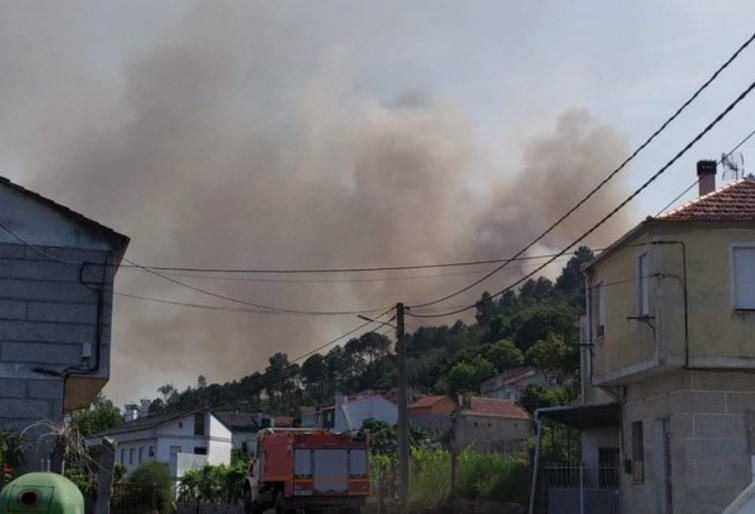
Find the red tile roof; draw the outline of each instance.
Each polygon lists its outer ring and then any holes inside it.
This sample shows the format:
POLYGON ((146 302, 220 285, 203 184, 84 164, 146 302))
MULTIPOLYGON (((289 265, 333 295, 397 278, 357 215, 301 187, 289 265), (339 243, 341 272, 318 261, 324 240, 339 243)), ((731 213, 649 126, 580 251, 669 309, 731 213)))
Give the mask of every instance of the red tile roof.
POLYGON ((448 397, 442 396, 426 396, 413 403, 408 407, 411 409, 416 408, 420 408, 431 407, 448 397))
POLYGON ((673 210, 654 217, 655 220, 671 222, 697 221, 706 222, 750 222, 755 221, 755 178, 747 177, 736 181, 711 193, 697 198, 673 210))
POLYGON ((520 366, 522 367, 513 368, 493 378, 488 380, 481 385, 482 389, 498 388, 507 385, 515 384, 520 381, 538 374, 538 370, 532 366, 520 366))
POLYGON ((530 419, 529 413, 515 402, 511 400, 476 397, 470 398, 470 408, 463 409, 464 413, 487 416, 495 416, 522 419, 530 419))

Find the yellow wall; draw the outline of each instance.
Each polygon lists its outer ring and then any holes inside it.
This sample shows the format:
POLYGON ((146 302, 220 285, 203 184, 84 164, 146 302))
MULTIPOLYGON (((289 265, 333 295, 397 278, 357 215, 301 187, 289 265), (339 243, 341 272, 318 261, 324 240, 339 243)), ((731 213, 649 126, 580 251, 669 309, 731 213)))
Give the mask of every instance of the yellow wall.
POLYGON ((681 244, 652 245, 652 241, 681 241, 686 245, 689 331, 689 362, 692 367, 755 367, 755 313, 734 312, 731 274, 731 246, 735 243, 755 243, 755 228, 742 228, 720 225, 666 224, 652 224, 625 242, 627 246, 621 247, 593 265, 591 285, 604 282, 605 338, 597 338, 595 300, 593 304, 594 375, 598 382, 609 378, 623 381, 620 377, 637 376, 670 367, 682 367, 685 363, 685 311, 682 285, 684 269, 681 244), (638 298, 638 255, 647 251, 650 257, 650 274, 659 273, 663 276, 650 278, 650 313, 656 333, 645 323, 626 318, 639 315, 638 298))

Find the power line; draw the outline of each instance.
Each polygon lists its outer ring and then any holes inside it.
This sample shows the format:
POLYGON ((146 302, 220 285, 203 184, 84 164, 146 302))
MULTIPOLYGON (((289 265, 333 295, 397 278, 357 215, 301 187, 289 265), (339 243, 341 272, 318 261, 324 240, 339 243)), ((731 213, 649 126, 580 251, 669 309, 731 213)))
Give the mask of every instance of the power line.
POLYGON ((381 311, 386 310, 386 307, 372 309, 368 309, 344 311, 326 311, 304 310, 293 309, 270 306, 251 302, 200 288, 175 279, 151 269, 134 263, 124 258, 127 263, 138 267, 147 272, 174 284, 181 286, 196 292, 220 299, 274 313, 297 314, 301 315, 322 316, 334 316, 347 315, 370 314, 381 311))
MULTIPOLYGON (((689 186, 681 193, 659 211, 656 215, 657 216, 663 213, 673 205, 680 199, 685 195, 699 183, 699 179, 698 179, 689 186)), ((753 130, 745 137, 732 149, 717 163, 719 165, 723 163, 725 159, 729 157, 755 135, 755 130, 753 130)))
POLYGON ((459 267, 495 264, 508 261, 530 261, 549 257, 553 255, 536 255, 534 256, 523 256, 495 259, 409 265, 364 267, 328 268, 303 268, 299 269, 291 268, 278 269, 266 268, 202 268, 154 266, 135 264, 120 267, 124 269, 151 270, 165 272, 228 274, 333 274, 403 271, 459 267))
MULTIPOLYGON (((560 252, 561 256, 574 246, 578 244, 594 232, 639 195, 693 147, 711 130, 722 120, 745 98, 755 89, 755 82, 752 82, 748 87, 699 133, 688 143, 670 160, 637 189, 592 227, 567 246, 560 252)), ((515 287, 530 278, 550 264, 556 258, 552 258, 547 261, 531 272, 511 285, 492 295, 492 299, 515 287)), ((457 314, 476 307, 477 303, 442 314, 415 315, 426 318, 441 317, 457 314)), ((433 305, 438 301, 424 304, 425 305, 433 305)), ((419 309, 422 305, 413 307, 419 309)))
MULTIPOLYGON (((518 258, 542 240, 583 205, 599 191, 621 171, 662 132, 692 103, 697 99, 699 95, 713 83, 718 77, 755 39, 755 32, 729 57, 725 63, 717 69, 713 75, 698 88, 692 96, 688 99, 643 143, 614 170, 583 198, 553 224, 515 255, 514 258, 518 258)), ((512 261, 508 260, 497 268, 479 279, 464 287, 434 300, 415 305, 415 309, 440 303, 464 293, 485 281, 507 266, 512 261)))

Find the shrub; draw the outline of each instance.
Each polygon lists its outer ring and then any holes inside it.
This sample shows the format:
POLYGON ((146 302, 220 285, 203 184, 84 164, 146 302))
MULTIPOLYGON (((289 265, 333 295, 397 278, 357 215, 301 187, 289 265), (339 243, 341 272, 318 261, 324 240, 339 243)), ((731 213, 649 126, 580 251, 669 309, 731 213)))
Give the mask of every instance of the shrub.
POLYGON ((171 510, 171 503, 174 496, 174 482, 167 464, 156 462, 149 462, 135 469, 127 478, 128 483, 144 485, 152 485, 156 488, 157 504, 158 511, 164 514, 171 510))
POLYGON ((198 502, 235 503, 242 499, 244 484, 247 472, 247 463, 243 460, 238 460, 231 465, 206 465, 187 472, 181 478, 178 497, 180 502, 198 502))

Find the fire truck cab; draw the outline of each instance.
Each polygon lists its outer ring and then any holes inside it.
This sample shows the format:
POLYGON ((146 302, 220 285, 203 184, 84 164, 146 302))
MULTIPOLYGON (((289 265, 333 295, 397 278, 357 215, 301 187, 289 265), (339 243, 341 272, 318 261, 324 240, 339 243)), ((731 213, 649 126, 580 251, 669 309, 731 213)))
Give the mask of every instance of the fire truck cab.
POLYGON ((324 513, 355 514, 360 512, 370 494, 368 435, 364 433, 337 433, 315 429, 278 429, 270 428, 259 431, 256 454, 251 464, 245 485, 244 502, 247 514, 260 514, 269 508, 275 508, 276 514, 286 514, 302 511, 308 513, 324 513))

